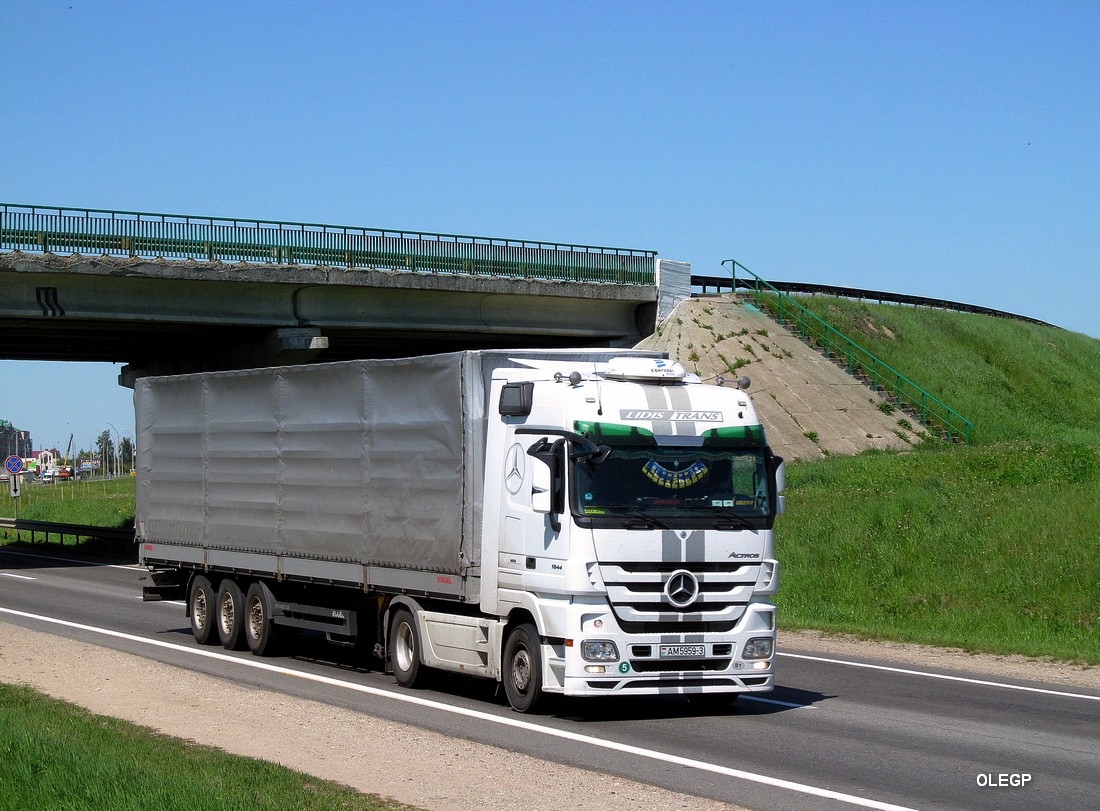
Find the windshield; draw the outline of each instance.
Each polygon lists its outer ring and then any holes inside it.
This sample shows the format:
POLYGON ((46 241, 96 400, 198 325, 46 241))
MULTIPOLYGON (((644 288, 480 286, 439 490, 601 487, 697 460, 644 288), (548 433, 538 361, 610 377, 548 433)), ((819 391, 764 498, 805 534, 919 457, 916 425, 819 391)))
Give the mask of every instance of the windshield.
POLYGON ((593 465, 582 459, 574 463, 574 512, 584 525, 633 526, 639 522, 653 526, 708 526, 738 528, 764 528, 770 526, 770 499, 767 462, 764 448, 724 448, 624 446, 615 446, 603 464, 593 465))

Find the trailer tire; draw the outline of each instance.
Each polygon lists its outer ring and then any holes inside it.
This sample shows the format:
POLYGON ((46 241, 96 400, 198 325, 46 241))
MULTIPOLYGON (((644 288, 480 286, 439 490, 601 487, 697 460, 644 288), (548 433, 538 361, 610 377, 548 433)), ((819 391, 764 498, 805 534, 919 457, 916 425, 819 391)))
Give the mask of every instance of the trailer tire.
POLYGON ((521 713, 535 712, 542 704, 545 696, 542 690, 542 665, 541 646, 536 626, 529 623, 524 623, 513 628, 506 639, 503 651, 503 670, 502 675, 504 690, 509 703, 514 710, 521 713))
POLYGON ((244 630, 245 615, 244 604, 244 595, 239 585, 231 578, 226 578, 221 581, 217 596, 216 621, 219 638, 223 647, 228 650, 240 650, 245 647, 244 630))
POLYGON ((404 608, 398 608, 393 612, 388 639, 391 667, 398 684, 407 688, 413 688, 422 682, 422 671, 420 657, 420 640, 415 619, 410 611, 404 608))
POLYGON ((244 634, 248 647, 255 656, 272 656, 277 652, 279 638, 273 618, 273 600, 270 590, 262 583, 257 581, 250 586, 244 599, 244 634))
POLYGON ((198 575, 193 578, 188 597, 188 614, 190 621, 192 633, 196 641, 202 645, 218 644, 219 639, 216 633, 216 625, 215 618, 217 598, 217 593, 209 579, 203 575, 198 575))

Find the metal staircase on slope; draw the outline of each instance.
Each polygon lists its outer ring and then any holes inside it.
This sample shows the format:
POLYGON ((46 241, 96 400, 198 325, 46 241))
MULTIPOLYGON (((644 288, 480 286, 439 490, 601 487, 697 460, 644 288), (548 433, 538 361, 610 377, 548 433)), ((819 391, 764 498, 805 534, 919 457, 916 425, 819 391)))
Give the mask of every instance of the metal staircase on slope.
POLYGON ((781 325, 821 352, 823 356, 874 390, 885 394, 888 402, 917 420, 928 429, 934 426, 946 441, 970 444, 974 426, 970 421, 841 333, 786 294, 773 286, 743 265, 731 259, 722 264, 730 263, 734 278, 739 268, 750 276, 750 294, 756 307, 767 313, 781 325))

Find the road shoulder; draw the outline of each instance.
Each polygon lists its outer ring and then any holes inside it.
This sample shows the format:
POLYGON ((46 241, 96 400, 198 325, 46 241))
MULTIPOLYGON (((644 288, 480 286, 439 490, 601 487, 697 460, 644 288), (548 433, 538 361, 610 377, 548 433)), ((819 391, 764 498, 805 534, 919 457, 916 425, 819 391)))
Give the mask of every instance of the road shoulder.
POLYGON ((745 811, 735 806, 663 790, 646 784, 566 766, 303 699, 247 687, 155 661, 0 622, 0 682, 23 684, 54 697, 176 737, 274 763, 373 794, 432 811, 511 811, 520 805, 528 811, 551 811, 597 805, 603 811, 637 811, 650 808, 674 811, 745 811))
POLYGON ((1046 686, 1081 687, 1100 690, 1100 667, 1092 667, 1045 659, 1038 659, 1015 655, 1008 656, 973 653, 959 649, 941 648, 924 645, 864 639, 842 634, 830 634, 814 631, 780 631, 778 637, 778 652, 810 653, 831 658, 852 658, 860 661, 889 663, 893 665, 941 671, 955 671, 969 676, 990 679, 1002 678, 1040 683, 1046 686))

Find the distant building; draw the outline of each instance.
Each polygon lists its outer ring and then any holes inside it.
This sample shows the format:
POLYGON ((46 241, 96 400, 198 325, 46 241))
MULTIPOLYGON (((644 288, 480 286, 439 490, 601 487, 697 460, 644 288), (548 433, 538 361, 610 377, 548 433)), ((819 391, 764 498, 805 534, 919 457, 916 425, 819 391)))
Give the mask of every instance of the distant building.
POLYGON ((6 459, 9 456, 18 456, 22 458, 33 457, 33 444, 29 431, 16 429, 9 420, 0 419, 0 451, 6 459))
POLYGON ((40 451, 35 451, 32 457, 36 460, 39 473, 56 467, 60 454, 56 449, 47 449, 40 451))

